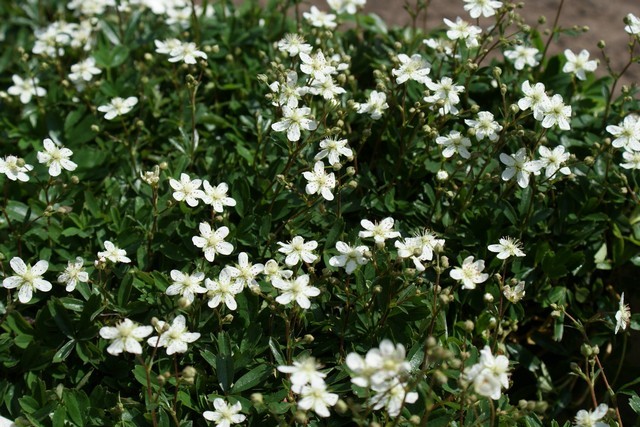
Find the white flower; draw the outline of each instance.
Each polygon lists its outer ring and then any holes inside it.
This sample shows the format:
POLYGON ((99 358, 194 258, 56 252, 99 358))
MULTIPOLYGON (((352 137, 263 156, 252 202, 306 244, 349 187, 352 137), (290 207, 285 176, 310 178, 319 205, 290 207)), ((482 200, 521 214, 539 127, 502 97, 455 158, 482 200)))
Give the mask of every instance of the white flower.
POLYGON ((278 242, 279 247, 278 251, 286 255, 285 264, 289 266, 294 266, 299 263, 301 259, 306 263, 313 263, 317 258, 317 256, 310 252, 317 248, 318 244, 314 239, 308 242, 304 242, 304 239, 300 236, 296 236, 288 243, 278 242))
POLYGON ((181 41, 175 38, 171 38, 164 41, 154 40, 154 43, 156 47, 156 52, 160 54, 164 54, 168 55, 172 51, 178 48, 182 45, 181 41))
POLYGON ((449 28, 446 33, 447 37, 451 40, 461 40, 465 41, 466 45, 471 48, 479 45, 477 37, 482 31, 479 27, 472 25, 464 20, 460 17, 457 17, 455 23, 446 18, 442 19, 449 28))
POLYGON ((541 167, 541 163, 529 161, 525 148, 520 148, 514 155, 508 155, 505 153, 500 153, 500 161, 508 167, 503 171, 501 176, 503 181, 509 181, 515 176, 517 183, 521 188, 525 188, 529 185, 530 177, 529 178, 530 173, 538 173, 541 167))
POLYGON ((542 126, 546 128, 550 128, 556 124, 561 130, 570 130, 570 122, 572 111, 572 106, 564 104, 562 96, 559 93, 550 98, 543 111, 544 117, 542 121, 542 126))
POLYGON ((105 113, 105 120, 111 120, 118 116, 123 115, 131 111, 138 102, 138 98, 133 96, 132 96, 125 99, 118 97, 113 98, 108 104, 102 105, 97 108, 98 111, 105 113))
POLYGON ((243 422, 246 418, 246 416, 239 413, 241 409, 241 404, 239 401, 230 406, 221 398, 216 398, 213 403, 216 410, 214 411, 205 411, 202 416, 209 421, 215 422, 217 427, 228 427, 232 424, 238 424, 243 422))
POLYGON ((170 327, 159 336, 155 336, 148 339, 148 344, 153 347, 166 347, 166 351, 169 356, 175 353, 183 353, 187 352, 188 348, 187 344, 196 341, 202 334, 189 332, 186 326, 186 321, 184 315, 178 315, 174 320, 170 327))
POLYGON ((369 399, 370 403, 373 403, 373 409, 376 410, 385 408, 391 418, 399 415, 404 403, 414 403, 418 397, 418 392, 407 392, 407 384, 399 380, 395 379, 390 382, 374 385, 371 388, 377 393, 369 399))
POLYGON ((107 352, 113 355, 120 355, 123 351, 134 354, 142 354, 142 348, 139 342, 153 332, 153 326, 140 326, 126 317, 123 321, 117 323, 115 327, 110 327, 106 326, 101 328, 99 333, 103 339, 112 340, 112 342, 107 349, 107 352))
POLYGON ((609 427, 609 424, 601 421, 606 415, 609 407, 605 404, 599 404, 595 410, 591 411, 581 410, 576 414, 574 424, 575 427, 609 427))
POLYGON ((207 291, 201 284, 205 278, 205 274, 201 272, 196 272, 190 275, 186 275, 178 270, 173 270, 169 273, 173 282, 166 290, 166 294, 171 296, 180 295, 190 303, 194 302, 195 294, 205 293, 207 291))
POLYGON ((326 59, 322 51, 319 50, 312 56, 306 53, 302 52, 299 55, 301 62, 300 67, 300 71, 310 76, 314 79, 323 80, 328 76, 335 73, 336 71, 335 67, 328 61, 326 59))
POLYGON ((508 50, 504 52, 504 56, 510 60, 514 62, 514 67, 516 70, 520 70, 524 69, 525 65, 532 67, 536 67, 539 63, 537 58, 539 53, 538 49, 532 47, 528 47, 524 45, 516 45, 513 50, 508 50))
POLYGON ((169 53, 170 57, 168 62, 174 62, 183 61, 187 64, 196 64, 197 62, 196 58, 207 59, 207 55, 203 52, 197 49, 196 44, 192 42, 188 42, 186 43, 182 43, 178 46, 174 47, 169 53))
POLYGON ((454 267, 450 272, 450 277, 463 284, 463 289, 475 289, 477 284, 485 282, 488 278, 488 274, 482 272, 485 266, 483 260, 478 260, 474 262, 474 256, 468 256, 463 262, 462 267, 454 267))
POLYGON ((464 380, 473 382, 475 392, 480 395, 496 400, 500 398, 501 394, 501 388, 509 388, 509 377, 508 373, 509 367, 509 362, 507 357, 503 355, 493 356, 489 346, 485 346, 480 352, 481 356, 477 364, 466 368, 464 372, 464 380))
POLYGON ((24 79, 17 75, 13 75, 12 78, 14 85, 8 88, 7 93, 13 96, 19 96, 22 103, 26 104, 30 102, 33 96, 42 97, 46 95, 47 92, 44 88, 36 86, 39 84, 39 79, 35 77, 24 79))
POLYGON ((282 105, 283 119, 280 121, 272 124, 271 127, 274 131, 280 132, 286 130, 289 141, 298 141, 300 138, 300 130, 305 129, 311 131, 315 130, 317 127, 317 122, 307 117, 311 114, 311 109, 307 107, 290 107, 287 105, 282 105))
POLYGON ((290 374, 291 390, 296 393, 300 393, 302 388, 303 387, 309 384, 316 385, 324 384, 324 379, 327 375, 319 371, 320 366, 313 357, 307 357, 297 361, 293 361, 293 365, 289 366, 278 366, 277 370, 283 373, 290 374))
POLYGON ((525 295, 525 283, 521 281, 516 284, 517 285, 513 288, 509 285, 504 285, 503 290, 503 294, 511 303, 515 304, 521 300, 525 295))
POLYGON ((203 221, 199 226, 200 236, 196 236, 192 237, 192 241, 195 246, 203 249, 205 257, 209 262, 213 262, 216 254, 228 255, 234 250, 233 245, 225 241, 224 239, 229 233, 228 227, 223 226, 213 231, 210 225, 203 221))
POLYGON ((359 237, 364 238, 373 237, 376 244, 384 244, 384 240, 400 237, 400 233, 392 230, 394 226, 394 220, 392 217, 388 217, 378 222, 374 223, 365 219, 361 220, 361 225, 365 230, 359 232, 359 237))
POLYGON ((345 89, 337 85, 334 80, 330 75, 326 75, 321 79, 315 79, 312 83, 309 89, 309 93, 316 95, 320 95, 326 100, 335 101, 336 96, 346 93, 345 89))
POLYGON ((366 254, 369 249, 367 246, 358 246, 354 247, 350 246, 344 242, 338 241, 336 244, 336 248, 341 254, 330 258, 329 263, 332 267, 344 267, 347 274, 352 274, 358 265, 365 265, 368 261, 366 254))
POLYGON ((68 261, 68 264, 64 271, 58 276, 57 281, 60 283, 66 283, 66 292, 72 292, 76 287, 78 282, 88 282, 89 278, 88 273, 84 269, 84 261, 82 257, 77 257, 75 261, 68 261))
POLYGON ((99 259, 103 258, 115 263, 121 262, 122 263, 129 263, 132 261, 126 255, 126 251, 118 248, 112 242, 107 240, 104 244, 105 251, 100 251, 97 255, 99 259))
POLYGON ((310 303, 309 297, 314 297, 320 295, 320 291, 318 288, 308 285, 310 280, 308 275, 302 275, 292 280, 285 280, 278 278, 272 278, 272 285, 281 291, 281 295, 276 298, 277 302, 283 305, 286 305, 295 300, 300 307, 304 309, 309 309, 311 304, 310 303))
POLYGON ((176 201, 185 201, 189 206, 194 207, 198 205, 200 199, 205 199, 205 193, 199 189, 202 183, 202 180, 196 179, 191 180, 188 174, 181 173, 180 178, 180 182, 172 178, 169 182, 170 186, 174 189, 173 196, 176 201))
POLYGON ((291 278, 293 274, 293 270, 283 269, 275 260, 271 259, 265 263, 263 273, 266 277, 266 281, 271 281, 274 277, 277 278, 287 279, 291 278))
POLYGON ((321 11, 315 6, 311 6, 310 11, 303 13, 303 17, 314 27, 331 29, 336 28, 337 24, 335 21, 337 15, 332 14, 321 11))
POLYGON ((525 96, 518 101, 518 107, 522 110, 526 110, 530 108, 533 112, 534 118, 540 122, 543 118, 543 114, 549 101, 549 97, 545 92, 545 86, 541 83, 537 83, 532 87, 529 81, 526 80, 521 87, 525 96))
POLYGON ((235 295, 239 294, 243 289, 243 283, 236 281, 231 281, 232 277, 229 273, 228 269, 224 268, 220 273, 217 280, 205 279, 205 285, 208 291, 207 296, 209 297, 208 306, 215 309, 223 301, 229 310, 234 310, 237 308, 237 304, 235 300, 235 295))
POLYGON ((502 130, 502 126, 495 121, 492 113, 484 111, 480 111, 477 116, 477 120, 469 119, 465 119, 465 124, 474 129, 476 138, 479 142, 486 137, 491 141, 495 142, 500 138, 498 133, 502 130))
POLYGON ((59 148, 51 139, 47 138, 43 140, 44 150, 46 151, 37 153, 37 158, 40 163, 45 163, 49 168, 49 174, 54 177, 59 176, 62 169, 73 171, 77 168, 77 164, 70 160, 70 156, 74 153, 69 149, 64 147, 59 148))
POLYGON ((280 51, 288 53, 290 57, 298 56, 300 53, 304 53, 309 54, 312 50, 312 46, 306 43, 304 38, 297 34, 289 33, 285 34, 284 38, 277 42, 277 46, 280 51))
POLYGON ((574 73, 579 80, 586 80, 585 72, 592 72, 596 70, 598 63, 596 60, 589 61, 589 52, 584 49, 577 56, 569 49, 565 49, 564 54, 567 61, 563 67, 562 71, 566 73, 574 73))
POLYGON ((92 80, 94 75, 99 75, 102 71, 96 67, 96 62, 94 58, 90 57, 85 60, 75 64, 71 65, 71 72, 69 75, 69 79, 74 82, 78 82, 82 80, 88 82, 92 80))
POLYGON ((433 260, 434 251, 440 252, 444 246, 446 240, 442 239, 438 239, 434 233, 427 229, 425 229, 421 233, 417 233, 412 237, 405 239, 404 242, 396 241, 394 245, 398 250, 398 258, 411 258, 414 263, 416 269, 420 272, 424 271, 425 269, 423 262, 433 260))
POLYGON ((564 146, 560 145, 551 150, 544 146, 540 146, 538 151, 541 157, 537 162, 540 168, 545 168, 545 177, 550 178, 555 175, 558 170, 564 175, 568 175, 572 172, 568 167, 564 167, 561 165, 570 158, 570 153, 565 151, 564 146))
POLYGON ((481 15, 485 17, 490 17, 495 15, 497 9, 502 8, 502 2, 494 0, 464 0, 465 4, 464 9, 469 12, 470 16, 475 19, 479 18, 481 15))
POLYGON ((339 163, 341 154, 349 159, 353 157, 353 152, 348 144, 347 139, 342 139, 338 140, 334 138, 327 138, 319 142, 320 147, 322 150, 318 152, 314 158, 315 161, 328 157, 329 164, 333 166, 339 163))
POLYGON ((357 112, 361 114, 369 114, 372 119, 376 120, 382 117, 383 110, 390 108, 386 100, 386 93, 380 92, 373 90, 369 95, 368 101, 362 104, 360 103, 356 103, 357 112))
POLYGON ((327 0, 328 5, 334 10, 338 13, 356 14, 358 7, 362 7, 366 4, 366 0, 327 0))
POLYGON ((268 84, 271 91, 278 95, 271 104, 280 107, 286 105, 290 108, 294 108, 298 106, 298 100, 308 92, 309 89, 306 85, 302 87, 298 86, 298 77, 296 71, 288 71, 285 77, 285 81, 282 83, 278 81, 268 84))
POLYGON ((395 82, 398 84, 402 84, 409 80, 413 80, 424 84, 431 81, 427 74, 429 74, 431 65, 425 60, 424 60, 420 54, 414 54, 410 57, 405 54, 399 54, 398 59, 400 63, 400 67, 392 70, 392 74, 397 77, 395 82))
POLYGON ((0 158, 0 172, 6 175, 9 180, 16 181, 26 182, 30 179, 27 173, 33 169, 33 166, 25 163, 23 159, 17 157, 12 155, 8 155, 4 159, 0 158))
POLYGON ((436 137, 436 144, 444 146, 442 154, 445 158, 450 158, 457 152, 463 159, 470 159, 470 153, 467 148, 471 146, 470 139, 464 136, 458 131, 452 131, 446 136, 440 136, 436 137))
POLYGON ((519 257, 523 257, 526 255, 522 250, 522 244, 519 240, 509 237, 504 237, 499 239, 499 244, 492 244, 488 246, 488 250, 492 252, 498 253, 497 258, 503 260, 508 258, 512 256, 519 257))
POLYGON ((624 331, 630 323, 631 318, 631 314, 629 305, 624 305, 624 292, 623 292, 620 299, 619 304, 619 308, 615 315, 616 323, 615 330, 616 335, 620 329, 624 331))
POLYGON ((626 163, 621 163, 620 166, 626 169, 640 169, 640 152, 636 152, 624 151, 622 155, 626 163))
POLYGON ((204 194, 203 201, 212 206, 215 212, 222 213, 224 209, 224 206, 236 206, 236 200, 227 196, 228 189, 228 185, 223 182, 214 187, 206 180, 203 181, 204 194))
POLYGON ((626 15, 626 19, 625 21, 627 25, 623 29, 628 33, 633 35, 637 35, 640 34, 640 19, 631 13, 630 13, 626 15))
POLYGON ((329 417, 330 413, 328 409, 329 406, 334 406, 338 400, 338 394, 327 392, 325 383, 324 382, 317 384, 305 385, 300 392, 301 398, 298 402, 298 408, 305 411, 311 409, 320 417, 329 417))
POLYGON ((608 125, 605 130, 616 138, 612 142, 612 146, 618 148, 624 148, 625 150, 640 151, 640 121, 636 115, 630 114, 625 117, 618 125, 608 125))
POLYGON ((322 161, 316 161, 313 171, 309 171, 303 172, 303 176, 308 182, 305 188, 305 192, 310 195, 319 194, 325 199, 330 201, 334 199, 334 196, 331 191, 335 188, 336 182, 334 173, 326 173, 324 165, 322 161))
POLYGON ((16 274, 5 278, 2 284, 6 289, 18 288, 18 298, 21 303, 28 303, 32 298, 33 292, 36 290, 47 292, 53 289, 51 283, 41 277, 47 270, 49 265, 46 260, 40 260, 33 266, 25 264, 23 260, 18 257, 14 257, 9 262, 12 269, 16 274))
POLYGON ((254 286, 258 286, 256 279, 257 275, 263 272, 264 268, 264 265, 260 263, 253 264, 249 262, 247 253, 241 252, 238 256, 238 262, 235 267, 233 266, 228 266, 223 270, 226 270, 230 276, 234 278, 237 284, 241 285, 241 288, 254 286))
POLYGON ((452 79, 448 77, 443 77, 440 81, 436 82, 430 81, 426 82, 426 85, 430 90, 435 92, 433 95, 424 97, 424 101, 430 103, 437 103, 439 100, 443 102, 442 106, 438 108, 439 115, 451 114, 456 115, 459 111, 455 105, 459 103, 460 99, 458 95, 459 93, 464 91, 464 86, 454 84, 452 79))

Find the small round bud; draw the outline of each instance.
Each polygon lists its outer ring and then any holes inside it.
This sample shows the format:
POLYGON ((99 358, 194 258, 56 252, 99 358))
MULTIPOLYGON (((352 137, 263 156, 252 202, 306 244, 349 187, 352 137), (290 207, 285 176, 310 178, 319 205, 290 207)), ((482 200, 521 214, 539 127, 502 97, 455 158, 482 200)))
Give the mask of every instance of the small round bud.
POLYGON ((309 334, 305 334, 303 338, 304 343, 309 344, 313 342, 314 342, 315 339, 313 335, 309 334))
POLYGON ((467 332, 471 332, 474 330, 475 326, 473 321, 471 320, 466 320, 464 323, 464 328, 467 332))
POLYGON ((178 301, 178 307, 182 308, 183 309, 188 307, 191 305, 192 301, 184 297, 180 297, 178 301))
POLYGON ((449 177, 449 175, 447 171, 443 170, 439 170, 436 174, 436 179, 439 181, 446 181, 449 177))
POLYGON ((263 404, 263 397, 262 393, 255 392, 257 393, 251 393, 251 402, 255 405, 259 405, 263 404))
POLYGON ((347 413, 349 408, 348 407, 347 403, 343 400, 341 399, 340 398, 334 407, 335 411, 339 414, 345 414, 347 413))
POLYGON ((606 47, 606 42, 603 40, 599 40, 597 44, 597 47, 600 49, 605 49, 606 47))

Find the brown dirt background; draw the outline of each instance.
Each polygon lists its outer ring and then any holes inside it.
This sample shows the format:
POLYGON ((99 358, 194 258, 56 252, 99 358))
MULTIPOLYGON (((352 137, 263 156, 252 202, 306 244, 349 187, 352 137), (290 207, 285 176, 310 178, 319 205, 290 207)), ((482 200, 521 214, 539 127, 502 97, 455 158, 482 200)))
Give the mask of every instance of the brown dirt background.
MULTIPOLYGON (((629 58, 628 51, 629 35, 625 32, 623 18, 630 12, 640 17, 640 0, 565 0, 558 23, 565 28, 576 26, 588 26, 590 30, 575 37, 562 35, 557 42, 551 42, 550 53, 558 53, 569 47, 576 53, 586 48, 591 54, 590 58, 600 59, 600 64, 596 73, 601 76, 606 74, 603 58, 597 46, 598 41, 602 39, 606 44, 606 53, 610 56, 613 70, 620 72, 629 58)), ((378 14, 390 26, 410 25, 411 21, 409 14, 404 10, 405 0, 368 0, 363 12, 378 14)), ((433 29, 444 26, 442 18, 454 19, 458 16, 470 21, 469 15, 463 8, 463 0, 430 0, 427 17, 427 29, 433 29)), ((524 2, 524 7, 518 10, 528 24, 535 26, 540 16, 545 16, 547 20, 546 24, 539 26, 540 30, 552 27, 561 0, 530 0, 524 2)), ((621 80, 621 84, 640 83, 640 64, 632 64, 621 80)), ((312 1, 322 10, 330 10, 325 1, 312 1)), ((492 21, 486 18, 480 18, 480 27, 487 28, 492 21)), ((407 0, 410 5, 416 4, 414 0, 407 0)), ((640 48, 636 47, 636 55, 640 54, 640 48)), ((417 22, 422 23, 422 15, 417 22)))

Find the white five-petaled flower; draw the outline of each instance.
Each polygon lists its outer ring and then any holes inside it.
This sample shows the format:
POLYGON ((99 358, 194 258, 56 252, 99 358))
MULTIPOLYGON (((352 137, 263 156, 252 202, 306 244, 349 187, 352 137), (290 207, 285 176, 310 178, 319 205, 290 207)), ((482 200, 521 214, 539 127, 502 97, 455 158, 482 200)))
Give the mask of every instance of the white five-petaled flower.
POLYGON ((310 195, 319 194, 325 199, 330 201, 334 199, 332 191, 335 187, 336 183, 334 172, 327 174, 324 165, 322 161, 316 161, 313 171, 309 171, 303 172, 303 176, 308 182, 305 188, 305 192, 310 195))
POLYGON ((396 77, 396 84, 402 84, 409 80, 413 80, 424 84, 431 81, 428 75, 430 71, 430 64, 425 60, 424 60, 420 54, 414 54, 410 57, 405 54, 399 54, 398 59, 400 63, 400 67, 392 70, 392 74, 396 77))
POLYGON ((331 62, 326 59, 322 51, 318 50, 313 56, 309 54, 302 52, 299 55, 301 62, 300 67, 300 71, 310 76, 315 80, 323 80, 330 75, 335 73, 336 69, 331 62))
POLYGON ((168 62, 174 62, 183 61, 187 64, 197 64, 197 58, 207 59, 207 55, 203 52, 197 49, 196 44, 192 42, 188 42, 186 43, 182 43, 178 46, 174 47, 169 53, 170 57, 168 62))
POLYGON ((637 116, 633 114, 629 114, 617 125, 608 125, 605 130, 616 138, 612 142, 612 146, 618 148, 624 148, 625 150, 640 151, 640 121, 637 116))
POLYGON ((114 263, 119 263, 117 262, 126 263, 130 263, 131 259, 126 256, 126 251, 115 246, 112 242, 107 240, 104 244, 105 251, 100 251, 97 255, 99 259, 106 259, 114 263))
POLYGON ((320 291, 318 288, 309 285, 310 279, 308 275, 302 275, 292 280, 285 280, 278 278, 273 278, 271 282, 273 286, 281 291, 281 295, 276 297, 276 301, 285 306, 294 300, 302 309, 309 309, 311 305, 310 302, 309 297, 314 297, 320 295, 320 291))
POLYGON ((627 24, 624 28, 625 32, 630 33, 628 34, 636 35, 640 34, 640 18, 636 17, 634 14, 630 13, 626 15, 625 22, 627 24))
POLYGON ((155 43, 157 53, 162 54, 168 55, 172 51, 180 47, 182 43, 181 41, 175 38, 170 38, 172 39, 167 39, 163 41, 158 40, 154 40, 154 45, 155 43))
POLYGON ((202 183, 202 180, 196 179, 191 180, 188 174, 181 173, 180 178, 180 182, 172 178, 169 182, 170 186, 174 189, 173 196, 176 201, 185 201, 189 206, 194 207, 198 205, 200 199, 205 199, 205 193, 199 189, 202 183))
POLYGON ((338 25, 335 21, 337 15, 321 11, 315 6, 311 6, 310 11, 303 13, 303 17, 313 26, 319 28, 323 28, 332 29, 338 25))
POLYGON ((368 101, 365 103, 356 103, 355 106, 359 114, 369 114, 372 119, 376 120, 382 117, 383 110, 390 108, 386 100, 386 95, 384 92, 380 92, 373 90, 369 95, 368 101))
POLYGON ((498 133, 502 130, 502 126, 498 124, 498 122, 494 120, 494 116, 492 113, 485 111, 480 111, 477 115, 477 120, 469 119, 465 119, 465 124, 474 129, 476 138, 479 141, 483 140, 486 136, 491 141, 495 142, 500 138, 498 133))
POLYGON ((320 366, 313 357, 306 357, 300 360, 293 361, 293 365, 282 365, 277 367, 277 370, 283 373, 290 374, 291 390, 296 393, 300 393, 303 386, 310 384, 324 384, 324 379, 327 375, 319 371, 320 366))
POLYGON ((527 79, 521 87, 525 96, 518 101, 518 107, 522 110, 532 109, 534 118, 539 121, 542 121, 546 106, 549 101, 549 98, 545 91, 545 87, 543 83, 536 83, 533 87, 527 79))
POLYGON ((304 240, 301 236, 294 236, 292 240, 288 243, 278 242, 279 247, 278 251, 286 255, 285 264, 288 266, 294 266, 300 262, 300 260, 306 263, 313 263, 317 258, 317 256, 311 252, 316 249, 318 245, 317 241, 313 240, 306 242, 304 240))
POLYGON ((363 245, 359 246, 350 246, 344 242, 338 241, 336 244, 336 248, 341 254, 330 258, 329 263, 332 267, 344 267, 347 274, 352 274, 355 269, 360 265, 365 265, 368 261, 367 253, 369 249, 368 247, 363 245))
POLYGON ((534 67, 539 64, 538 59, 539 50, 532 47, 528 47, 524 45, 516 45, 513 50, 508 50, 504 52, 504 56, 510 60, 514 62, 514 68, 517 70, 523 70, 526 64, 527 66, 534 67))
POLYGON ((202 272, 196 272, 190 275, 185 274, 177 270, 173 270, 169 273, 173 282, 166 290, 166 294, 171 296, 178 295, 186 299, 191 304, 195 298, 195 294, 201 294, 207 291, 201 284, 205 278, 205 274, 202 272))
POLYGON ((310 44, 306 43, 304 38, 297 34, 293 33, 285 34, 284 38, 277 42, 277 46, 280 51, 288 53, 290 57, 298 56, 300 53, 304 53, 308 54, 312 51, 312 47, 310 44))
POLYGON ((125 99, 120 97, 116 97, 112 99, 108 104, 102 105, 98 107, 98 111, 105 113, 105 120, 111 120, 118 116, 126 114, 132 110, 134 106, 138 103, 138 98, 133 96, 132 96, 125 99))
POLYGON ((166 347, 166 351, 169 356, 175 353, 185 353, 188 349, 188 343, 191 343, 199 339, 201 334, 196 332, 189 332, 186 326, 186 321, 184 315, 178 315, 173 322, 168 328, 161 328, 165 330, 159 336, 155 336, 148 339, 148 344, 153 347, 166 347))
POLYGON ((477 394, 496 400, 500 398, 501 394, 501 388, 509 388, 509 361, 507 357, 503 355, 493 356, 489 346, 485 346, 480 352, 481 353, 480 360, 474 365, 465 369, 464 374, 464 380, 473 382, 474 389, 477 394))
POLYGON ((213 262, 216 254, 228 255, 234 250, 233 245, 224 240, 229 233, 228 227, 222 226, 214 231, 208 223, 202 222, 199 226, 200 236, 196 236, 192 237, 193 244, 197 247, 202 248, 206 259, 210 262, 213 262))
POLYGON ((385 408, 390 417, 396 417, 399 415, 402 408, 406 403, 415 403, 419 397, 416 391, 407 392, 408 385, 398 378, 395 378, 390 381, 380 384, 376 384, 372 385, 372 389, 377 393, 369 399, 369 403, 373 405, 374 410, 385 408))
POLYGON ((444 147, 442 154, 445 158, 450 158, 457 152, 463 159, 470 159, 470 153, 467 148, 471 146, 470 139, 464 136, 458 131, 452 131, 446 136, 440 136, 436 137, 436 143, 444 147))
POLYGON ((232 277, 234 278, 236 283, 240 285, 241 289, 245 287, 259 286, 255 278, 265 269, 264 265, 260 263, 253 264, 249 262, 248 255, 245 251, 238 254, 238 263, 234 266, 226 266, 224 270, 232 277))
POLYGON ((622 155, 625 162, 619 164, 621 167, 627 169, 640 169, 640 152, 634 151, 623 151, 622 155))
POLYGON ((85 60, 75 64, 71 65, 71 72, 69 75, 69 79, 74 82, 84 81, 87 82, 91 81, 95 75, 99 75, 102 71, 96 67, 96 62, 94 58, 90 57, 85 60))
POLYGON ((564 104, 562 96, 560 94, 556 94, 549 98, 546 104, 543 112, 544 116, 542 122, 542 126, 546 128, 550 128, 556 124, 561 130, 570 130, 570 122, 572 111, 572 106, 564 104))
POLYGON ((18 257, 13 257, 9 263, 15 275, 4 278, 2 285, 8 289, 18 289, 18 298, 21 303, 27 303, 32 299, 33 293, 36 290, 47 292, 51 290, 52 286, 50 282, 41 277, 47 270, 49 265, 46 260, 41 260, 32 266, 24 263, 22 259, 18 257))
POLYGON ((450 277, 463 284, 463 289, 475 289, 477 284, 485 282, 488 278, 488 274, 482 272, 485 266, 483 260, 478 260, 474 262, 474 256, 468 256, 463 262, 462 267, 454 267, 450 272, 450 277))
POLYGON ((625 331, 630 323, 631 318, 631 314, 629 305, 624 305, 624 291, 621 295, 619 303, 619 308, 615 315, 616 322, 615 331, 616 334, 621 330, 625 331))
POLYGON ((488 246, 488 250, 492 252, 498 253, 496 257, 499 259, 503 260, 513 256, 518 257, 523 257, 526 255, 522 250, 522 244, 519 240, 509 237, 504 237, 499 239, 499 244, 492 244, 488 246))
POLYGON ((307 385, 303 386, 300 392, 301 398, 298 402, 298 408, 305 411, 312 409, 319 417, 329 417, 330 413, 328 407, 336 404, 339 396, 337 394, 328 392, 326 388, 326 384, 323 381, 322 383, 307 385))
POLYGON ((424 101, 430 103, 436 103, 441 100, 442 105, 438 110, 440 115, 450 114, 457 115, 459 111, 456 106, 460 100, 458 94, 464 91, 464 86, 454 84, 452 79, 449 77, 443 77, 441 80, 436 82, 427 80, 426 85, 431 91, 435 91, 433 95, 424 97, 424 101))
POLYGON ((530 161, 525 148, 520 148, 514 155, 508 155, 505 153, 500 153, 500 161, 508 167, 503 171, 501 176, 503 181, 509 181, 515 176, 518 185, 522 188, 528 187, 531 173, 537 174, 542 166, 537 162, 530 161))
POLYGON ((30 179, 27 173, 33 169, 33 166, 25 163, 23 159, 17 157, 12 155, 8 155, 4 159, 0 158, 0 172, 6 175, 9 180, 16 181, 26 182, 30 179))
POLYGON ((466 45, 471 48, 479 45, 477 37, 482 31, 479 27, 472 25, 458 16, 455 23, 447 18, 442 19, 449 28, 446 33, 447 37, 451 40, 461 40, 465 41, 466 45))
POLYGON ((606 415, 609 407, 605 404, 599 404, 593 411, 581 410, 576 414, 574 422, 574 427, 610 427, 609 423, 601 422, 601 421, 606 415))
POLYGON ((217 280, 213 280, 208 278, 205 281, 205 285, 207 289, 207 296, 209 297, 208 306, 215 309, 220 303, 224 303, 229 310, 234 310, 237 308, 237 304, 235 300, 235 295, 239 294, 243 289, 244 284, 236 280, 232 281, 232 277, 227 267, 220 272, 217 280))
POLYGON ((365 229, 359 232, 359 237, 364 238, 373 237, 376 244, 382 245, 386 239, 391 239, 400 237, 400 233, 396 231, 393 231, 394 224, 394 220, 392 217, 388 217, 378 222, 374 223, 365 219, 361 220, 361 226, 365 229))
POLYGON ((13 96, 19 96, 22 103, 26 104, 30 102, 33 96, 42 97, 46 95, 47 92, 44 88, 36 86, 39 84, 39 79, 35 77, 32 77, 24 79, 17 75, 13 75, 12 78, 14 85, 8 88, 7 93, 13 96))
POLYGON ((215 411, 206 411, 202 414, 205 419, 216 423, 216 427, 228 427, 233 424, 237 424, 241 423, 246 419, 245 415, 239 413, 241 409, 241 404, 239 401, 232 405, 228 405, 222 398, 216 398, 213 403, 214 405, 215 411))
POLYGON ((598 63, 596 60, 589 60, 589 53, 585 48, 577 55, 567 48, 564 52, 567 61, 563 67, 562 71, 566 73, 573 73, 580 80, 586 80, 585 72, 592 72, 596 70, 598 63))
POLYGON ((203 201, 207 204, 212 206, 215 212, 222 213, 225 205, 231 207, 236 206, 236 200, 231 197, 227 196, 228 189, 229 189, 227 184, 223 182, 213 187, 207 180, 203 180, 203 188, 204 194, 203 201))
POLYGON ((68 261, 68 264, 64 271, 59 275, 57 279, 59 283, 66 283, 66 292, 72 292, 76 287, 78 282, 88 282, 89 278, 88 273, 84 269, 84 261, 82 257, 78 257, 73 261, 68 261))
POLYGON ((272 129, 278 132, 287 130, 287 137, 291 142, 300 140, 300 132, 302 128, 313 132, 317 127, 317 122, 307 117, 311 114, 311 109, 307 107, 290 107, 287 105, 282 105, 283 119, 271 125, 272 129))
POLYGON ((570 153, 565 151, 564 146, 560 145, 551 150, 544 146, 540 146, 539 149, 540 159, 536 161, 540 168, 540 169, 545 168, 545 178, 552 178, 558 171, 565 175, 569 175, 571 172, 570 167, 562 166, 570 157, 570 153))
POLYGON ((118 355, 124 352, 135 354, 142 354, 142 348, 139 342, 153 332, 153 326, 140 326, 126 317, 123 321, 117 323, 115 327, 111 327, 105 326, 100 329, 100 336, 104 339, 111 340, 112 342, 107 349, 107 352, 113 355, 118 355))
POLYGON ((353 152, 346 139, 327 138, 319 142, 320 147, 322 150, 318 152, 314 158, 315 161, 320 160, 326 157, 328 158, 329 164, 333 166, 339 163, 341 155, 347 157, 348 159, 353 157, 353 152))
POLYGON ((521 300, 525 295, 525 284, 523 281, 519 281, 513 288, 509 285, 505 284, 502 291, 504 296, 508 300, 512 303, 515 304, 521 300))
POLYGON ((264 264, 264 268, 263 273, 266 277, 266 281, 271 281, 274 277, 279 278, 287 279, 291 278, 293 274, 292 270, 285 269, 280 266, 274 259, 270 259, 264 264))
POLYGON ((495 15, 497 9, 502 8, 502 2, 494 0, 464 0, 465 4, 464 9, 469 12, 470 16, 475 19, 479 18, 481 15, 485 17, 490 17, 495 15))
POLYGON ((63 168, 64 169, 70 171, 76 170, 77 164, 70 160, 70 156, 74 153, 69 149, 64 147, 59 148, 51 139, 47 138, 43 140, 44 150, 46 151, 37 153, 37 158, 40 163, 45 163, 49 168, 49 174, 54 177, 59 176, 63 168))
POLYGON ((345 13, 353 15, 357 13, 357 8, 362 7, 366 4, 366 0, 327 0, 328 5, 334 10, 338 13, 345 13))

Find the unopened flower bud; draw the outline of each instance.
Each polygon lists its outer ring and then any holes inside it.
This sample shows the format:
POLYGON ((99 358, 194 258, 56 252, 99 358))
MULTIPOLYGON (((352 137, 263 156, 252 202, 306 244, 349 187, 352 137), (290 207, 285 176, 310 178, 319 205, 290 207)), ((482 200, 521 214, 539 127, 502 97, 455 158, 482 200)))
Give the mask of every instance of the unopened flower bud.
POLYGON ((597 47, 600 49, 605 49, 606 47, 606 42, 603 40, 599 40, 597 44, 597 47))
POLYGON ((334 407, 334 408, 337 413, 342 415, 347 413, 349 408, 348 407, 347 403, 344 400, 340 399, 339 399, 334 407))
POLYGON ((190 306, 192 302, 188 299, 184 297, 182 297, 178 299, 178 307, 184 309, 190 306))
POLYGON ((251 402, 255 405, 259 405, 263 404, 263 397, 262 393, 255 392, 257 393, 251 393, 251 402))
POLYGON ((474 330, 475 326, 473 321, 471 320, 466 320, 464 323, 464 328, 467 332, 471 332, 474 330))

